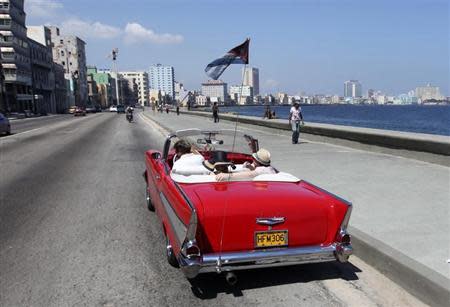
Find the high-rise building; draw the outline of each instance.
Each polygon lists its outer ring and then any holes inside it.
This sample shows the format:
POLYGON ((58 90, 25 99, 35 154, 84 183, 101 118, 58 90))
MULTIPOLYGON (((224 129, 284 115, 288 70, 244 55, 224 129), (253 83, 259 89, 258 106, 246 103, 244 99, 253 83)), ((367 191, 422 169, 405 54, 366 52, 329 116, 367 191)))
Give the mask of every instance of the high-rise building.
POLYGON ((415 91, 416 97, 420 99, 422 102, 428 100, 442 100, 444 97, 440 94, 440 90, 439 87, 433 86, 430 85, 432 84, 427 84, 427 86, 419 87, 417 87, 415 91))
POLYGON ((258 94, 259 96, 259 68, 248 67, 247 68, 243 68, 243 74, 244 76, 243 81, 243 85, 251 86, 253 89, 253 95, 257 96, 258 94))
POLYGON ((128 79, 130 87, 135 84, 137 86, 137 92, 135 93, 139 104, 143 106, 149 106, 149 80, 148 73, 143 71, 130 71, 128 72, 119 72, 123 78, 128 79))
POLYGON ((155 65, 151 66, 149 71, 150 87, 151 89, 163 91, 173 99, 175 98, 174 82, 175 82, 174 72, 174 68, 171 66, 164 66, 160 64, 155 65))
POLYGON ((344 82, 344 97, 351 97, 355 98, 358 97, 362 97, 362 87, 359 81, 357 80, 350 80, 344 82))
POLYGON ((227 91, 227 84, 220 80, 209 80, 208 82, 204 83, 202 83, 202 86, 201 91, 203 96, 209 97, 211 101, 217 101, 222 103, 226 103, 228 101, 227 96, 228 98, 227 91))
POLYGON ((4 38, 0 42, 1 54, 4 77, 5 89, 5 98, 4 105, 0 107, 8 112, 22 112, 33 109, 32 83, 30 51, 25 23, 26 15, 24 11, 24 0, 17 0, 3 1, 0 1, 0 31, 4 38))
POLYGON ((62 112, 68 107, 66 104, 66 93, 60 91, 65 89, 65 85, 61 89, 61 85, 66 83, 63 73, 61 77, 59 67, 53 61, 51 37, 51 32, 49 28, 45 26, 29 26, 27 29, 27 35, 29 39, 32 68, 32 83, 33 93, 35 96, 35 108, 41 109, 41 112, 52 112, 50 113, 62 112), (57 77, 62 80, 56 80, 57 77), (57 69, 58 73, 54 74, 57 69))
POLYGON ((251 104, 253 101, 253 87, 248 85, 244 85, 242 86, 230 86, 229 93, 232 99, 238 104, 242 105, 247 104, 251 104))
POLYGON ((65 78, 69 80, 71 95, 70 105, 74 105, 85 106, 88 99, 87 80, 86 51, 85 53, 85 42, 76 36, 70 35, 65 36, 60 34, 60 29, 54 26, 50 26, 53 57, 53 61, 63 66, 65 71, 65 78))

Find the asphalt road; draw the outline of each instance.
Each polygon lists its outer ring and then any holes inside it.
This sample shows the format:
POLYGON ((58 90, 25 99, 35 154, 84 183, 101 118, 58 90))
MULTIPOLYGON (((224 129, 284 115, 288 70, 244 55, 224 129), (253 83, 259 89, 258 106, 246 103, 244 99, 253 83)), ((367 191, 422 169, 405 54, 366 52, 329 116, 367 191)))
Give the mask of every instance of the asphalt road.
POLYGON ((237 305, 298 306, 421 306, 420 302, 355 256, 348 264, 331 263, 242 272, 238 273, 239 282, 236 287, 227 286, 222 276, 214 274, 205 276, 194 282, 188 281, 181 272, 167 264, 164 254, 164 243, 158 218, 146 209, 144 198, 145 185, 142 176, 144 168, 143 156, 146 149, 162 147, 162 135, 159 128, 139 115, 134 123, 127 123, 123 114, 99 113, 80 118, 59 117, 52 121, 40 121, 18 133, 0 139, 0 306, 186 306, 190 305, 211 306, 237 305))

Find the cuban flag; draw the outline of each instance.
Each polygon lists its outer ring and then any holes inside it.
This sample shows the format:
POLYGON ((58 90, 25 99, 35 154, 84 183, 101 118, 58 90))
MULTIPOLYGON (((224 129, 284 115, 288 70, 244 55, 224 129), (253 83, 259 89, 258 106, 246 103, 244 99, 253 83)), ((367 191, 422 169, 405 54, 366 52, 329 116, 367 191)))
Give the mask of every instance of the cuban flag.
POLYGON ((217 80, 225 70, 230 64, 248 64, 249 56, 249 44, 250 40, 248 37, 245 42, 228 51, 224 56, 215 60, 206 66, 205 70, 206 74, 212 79, 217 80))

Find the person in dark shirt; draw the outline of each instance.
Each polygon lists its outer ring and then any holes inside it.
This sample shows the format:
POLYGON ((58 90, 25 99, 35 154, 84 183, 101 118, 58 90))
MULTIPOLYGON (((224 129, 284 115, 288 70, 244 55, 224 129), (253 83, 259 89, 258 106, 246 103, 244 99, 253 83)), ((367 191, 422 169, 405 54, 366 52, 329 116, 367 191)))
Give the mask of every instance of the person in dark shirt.
POLYGON ((219 122, 219 117, 218 112, 219 114, 219 108, 217 104, 217 102, 214 102, 212 109, 214 121, 215 123, 218 122, 219 122))

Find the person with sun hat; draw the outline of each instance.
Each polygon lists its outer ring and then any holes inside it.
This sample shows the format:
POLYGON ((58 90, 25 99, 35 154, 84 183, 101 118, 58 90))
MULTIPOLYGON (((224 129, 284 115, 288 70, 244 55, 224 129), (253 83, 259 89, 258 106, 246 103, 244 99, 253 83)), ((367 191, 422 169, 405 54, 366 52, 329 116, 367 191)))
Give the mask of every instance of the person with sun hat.
POLYGON ((275 174, 276 170, 271 166, 271 156, 269 151, 265 149, 261 148, 257 152, 252 154, 253 162, 251 163, 246 162, 243 166, 243 170, 239 172, 231 173, 220 173, 216 175, 216 181, 241 180, 249 180, 259 175, 266 174, 275 174))

